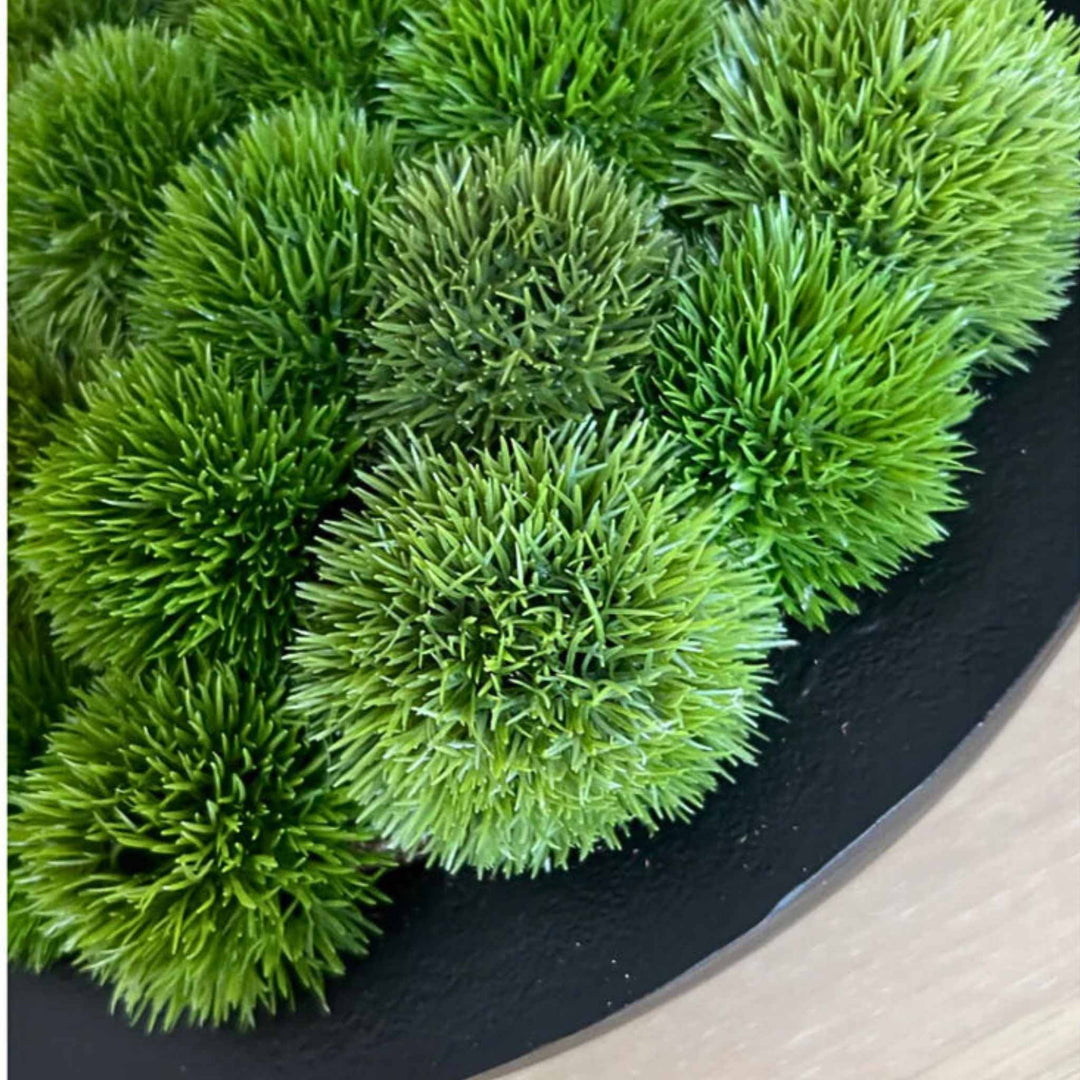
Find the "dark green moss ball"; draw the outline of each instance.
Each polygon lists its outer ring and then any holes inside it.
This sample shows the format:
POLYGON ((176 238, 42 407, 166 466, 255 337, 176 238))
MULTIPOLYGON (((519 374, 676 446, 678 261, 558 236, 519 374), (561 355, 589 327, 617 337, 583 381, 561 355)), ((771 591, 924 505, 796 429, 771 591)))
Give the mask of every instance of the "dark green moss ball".
POLYGON ((407 33, 392 41, 384 78, 386 112, 401 122, 403 137, 418 143, 475 144, 521 123, 538 136, 580 135, 602 159, 616 158, 648 180, 660 182, 669 178, 671 164, 701 108, 691 93, 695 66, 711 40, 712 0, 548 0, 444 0, 411 9, 407 33))
POLYGON ((689 216, 714 222, 730 210, 785 195, 800 215, 828 217, 848 242, 871 257, 881 256, 935 281, 933 305, 944 313, 961 306, 967 311, 966 339, 991 342, 983 364, 1014 363, 1013 351, 1039 342, 1033 323, 1054 316, 1064 305, 1080 232, 1080 31, 1070 17, 1051 18, 1040 0, 774 0, 731 9, 717 24, 723 42, 700 76, 707 122, 700 135, 698 155, 681 162, 675 200, 689 216))
POLYGON ((9 200, 9 303, 29 333, 44 333, 73 354, 107 351, 124 332, 127 294, 135 272, 135 260, 160 202, 160 187, 179 165, 222 127, 231 111, 219 92, 213 55, 200 43, 184 37, 167 37, 152 26, 104 27, 85 34, 35 68, 11 96, 9 104, 8 196, 9 200))
POLYGON ((304 549, 319 511, 341 493, 354 448, 340 441, 340 406, 315 406, 304 396, 270 405, 259 380, 234 381, 228 368, 200 358, 178 366, 144 352, 87 389, 87 411, 69 416, 46 448, 15 514, 22 531, 17 554, 40 581, 41 606, 51 614, 60 652, 94 663, 132 667, 196 652, 226 659, 249 673, 275 663, 291 631, 293 582, 308 564, 304 549))
POLYGON ((358 479, 365 512, 328 525, 317 545, 318 582, 301 585, 307 620, 293 651, 298 680, 291 704, 333 746, 335 777, 364 809, 365 819, 393 844, 450 869, 536 873, 604 845, 617 847, 621 830, 636 820, 653 829, 664 819, 687 817, 736 763, 752 760, 756 719, 764 712, 765 655, 782 638, 773 595, 762 573, 717 543, 717 520, 676 477, 674 446, 638 421, 620 430, 613 420, 600 430, 592 420, 467 456, 457 449, 440 454, 429 443, 391 439, 386 462, 358 479))
POLYGON ((282 689, 261 690, 224 667, 108 676, 87 693, 69 721, 55 731, 47 754, 16 791, 10 839, 19 859, 15 882, 45 925, 45 934, 74 954, 76 964, 112 988, 114 1001, 151 1026, 171 1027, 183 1017, 194 1024, 254 1023, 256 1011, 291 1002, 298 988, 322 995, 324 978, 343 971, 342 955, 363 953, 373 929, 366 909, 380 898, 373 882, 387 859, 361 845, 372 838, 355 822, 355 809, 326 783, 324 753, 311 745, 297 725, 282 714, 282 689))
POLYGON ((399 26, 402 9, 400 0, 204 0, 193 13, 190 31, 214 47, 220 58, 223 78, 229 92, 256 108, 281 103, 300 92, 340 93, 359 105, 371 106, 377 71, 390 37, 399 26))
POLYGON ((712 255, 696 262, 679 298, 677 317, 660 331, 654 365, 642 373, 642 386, 658 426, 670 431, 683 451, 687 473, 735 530, 770 559, 789 614, 812 626, 823 626, 829 611, 857 609, 852 593, 861 587, 879 588, 903 563, 945 535, 937 515, 962 505, 955 483, 967 451, 956 427, 970 414, 976 398, 966 389, 966 374, 980 354, 953 345, 962 317, 922 320, 929 290, 921 283, 863 264, 827 225, 801 224, 784 204, 753 209, 725 222, 712 255))
POLYGON ((457 153, 406 169, 387 210, 377 217, 389 247, 373 273, 374 303, 368 350, 356 357, 356 382, 361 422, 377 427, 405 422, 441 441, 488 441, 502 433, 585 416, 626 399, 631 369, 647 352, 654 326, 668 298, 676 253, 675 239, 662 228, 655 204, 614 168, 600 166, 582 145, 560 141, 535 146, 514 133, 488 148, 457 153))
POLYGON ((244 372, 269 366, 282 380, 329 398, 341 390, 346 372, 344 356, 358 348, 354 336, 366 326, 366 290, 377 247, 371 218, 394 172, 391 133, 378 125, 368 125, 363 112, 344 102, 306 100, 258 116, 216 152, 183 168, 164 195, 164 209, 142 265, 146 277, 133 301, 135 334, 177 361, 191 356, 191 340, 212 347, 244 372))

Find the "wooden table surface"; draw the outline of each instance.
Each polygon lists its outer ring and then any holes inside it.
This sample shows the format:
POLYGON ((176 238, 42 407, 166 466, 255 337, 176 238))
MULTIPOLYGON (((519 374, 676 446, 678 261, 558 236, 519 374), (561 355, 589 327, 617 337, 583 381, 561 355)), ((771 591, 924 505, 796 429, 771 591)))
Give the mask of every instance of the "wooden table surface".
POLYGON ((1080 1077, 1080 628, 1075 626, 1046 651, 1041 672, 946 763, 942 770, 850 852, 825 869, 800 897, 751 935, 628 1011, 512 1066, 484 1075, 515 1080, 984 1080, 1073 1080, 1080 1077))

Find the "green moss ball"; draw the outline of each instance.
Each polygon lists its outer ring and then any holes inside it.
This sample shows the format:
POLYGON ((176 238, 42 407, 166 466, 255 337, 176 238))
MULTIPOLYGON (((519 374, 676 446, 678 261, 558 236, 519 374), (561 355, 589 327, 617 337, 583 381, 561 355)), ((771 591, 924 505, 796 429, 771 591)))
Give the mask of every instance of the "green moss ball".
POLYGON ((133 332, 164 354, 181 361, 190 356, 192 339, 230 357, 241 370, 273 369, 286 382, 307 387, 327 398, 340 391, 347 369, 343 356, 357 348, 355 334, 365 326, 366 289, 376 246, 371 219, 393 172, 392 135, 378 125, 367 125, 363 112, 344 102, 304 101, 259 115, 215 152, 183 168, 164 193, 162 214, 142 264, 145 277, 133 301, 133 332))
POLYGON ((620 431, 612 418, 601 430, 592 420, 467 456, 457 448, 442 455, 424 441, 390 439, 387 461, 359 479, 365 512, 328 525, 316 546, 319 581, 301 585, 309 620, 292 650, 298 676, 292 704, 333 745, 335 777, 363 807, 367 820, 392 843, 449 869, 536 873, 600 845, 617 846, 623 827, 688 816, 733 764, 752 760, 756 717, 764 710, 765 655, 781 638, 773 596, 762 575, 718 544, 715 518, 676 477, 672 441, 655 438, 640 420, 620 431))
POLYGON ((76 32, 99 23, 121 25, 153 16, 167 5, 160 0, 9 0, 7 7, 8 21, 8 83, 11 88, 23 79, 31 65, 44 59, 55 46, 69 41, 76 32))
POLYGON ((9 298, 11 309, 32 334, 48 331, 56 342, 73 353, 105 350, 123 333, 127 293, 135 271, 135 260, 160 200, 160 187, 175 168, 228 120, 229 107, 217 91, 214 59, 202 44, 184 37, 167 37, 153 28, 133 26, 125 28, 105 27, 83 35, 34 69, 10 97, 8 172, 9 222, 9 298))
POLYGON ((1013 350, 1039 343, 1033 323, 1062 309, 1080 232, 1080 32, 1067 16, 1050 21, 1040 0, 773 0, 762 5, 739 7, 720 21, 723 46, 701 75, 710 122, 702 133, 700 155, 682 171, 675 198, 689 214, 712 222, 730 210, 784 194, 801 215, 826 215, 858 250, 934 278, 936 307, 967 309, 966 338, 991 341, 984 364, 1013 363, 1013 350))
POLYGON ((304 549, 318 513, 341 492, 353 449, 339 441, 340 406, 315 406, 305 397, 270 405, 259 380, 233 381, 227 366, 216 367, 206 358, 179 365, 142 352, 98 382, 87 386, 87 411, 67 416, 43 454, 15 514, 22 531, 17 554, 40 581, 42 607, 51 613, 60 652, 97 664, 132 666, 200 651, 252 672, 277 659, 291 628, 293 579, 308 565, 304 549))
POLYGON ((342 955, 362 953, 373 929, 366 909, 380 898, 374 880, 387 859, 361 846, 372 838, 357 825, 353 808, 325 782, 325 758, 281 712, 282 690, 265 691, 221 666, 188 671, 149 671, 138 677, 111 674, 85 694, 79 708, 55 731, 47 755, 18 788, 10 839, 19 859, 16 882, 45 923, 46 934, 74 954, 76 963, 112 988, 114 998, 131 1016, 168 1029, 183 1017, 193 1023, 253 1022, 257 1010, 291 1002, 296 988, 322 995, 324 977, 343 971, 342 955))
POLYGON ((540 424, 583 417, 626 398, 631 368, 648 349, 653 328, 667 298, 676 249, 672 236, 663 230, 655 204, 612 167, 601 167, 582 145, 561 141, 534 146, 516 132, 488 148, 460 151, 404 170, 399 188, 378 222, 390 248, 373 273, 374 303, 368 350, 356 359, 359 417, 373 428, 404 421, 436 439, 485 441, 540 424))
POLYGON ((190 22, 191 32, 213 46, 221 59, 222 75, 230 92, 256 108, 283 102, 301 91, 344 94, 360 105, 371 105, 377 69, 391 34, 398 28, 402 5, 399 0, 208 0, 197 7, 190 22))
POLYGON ((672 161, 700 109, 691 92, 695 65, 711 40, 712 0, 545 0, 446 0, 425 4, 410 13, 408 32, 392 42, 383 80, 386 111, 401 122, 404 136, 419 143, 468 144, 502 133, 519 121, 537 135, 579 135, 603 158, 615 157, 651 181, 667 179, 672 161))
POLYGON ((953 345, 962 317, 922 320, 928 288, 865 264, 825 224, 801 224, 784 203, 750 210, 725 222, 712 255, 695 261, 679 298, 677 318, 661 329, 654 364, 641 379, 658 426, 672 432, 684 453, 687 472, 735 529, 770 558, 788 613, 812 626, 822 626, 830 610, 856 611, 851 591, 877 587, 909 558, 945 535, 937 515, 961 505, 955 482, 967 450, 955 427, 971 413, 975 398, 966 388, 966 373, 980 354, 953 345))

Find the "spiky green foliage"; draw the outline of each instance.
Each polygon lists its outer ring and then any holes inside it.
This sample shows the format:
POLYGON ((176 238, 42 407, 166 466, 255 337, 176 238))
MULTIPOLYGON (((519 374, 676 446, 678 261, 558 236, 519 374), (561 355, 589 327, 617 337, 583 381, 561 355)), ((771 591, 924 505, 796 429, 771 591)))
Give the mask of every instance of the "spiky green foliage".
POLYGON ((358 480, 365 511, 327 526, 318 543, 319 580, 301 585, 311 619, 292 651, 299 674, 291 703, 330 742, 337 776, 382 836, 449 868, 537 872, 601 845, 617 846, 622 826, 687 816, 733 764, 752 760, 755 719, 764 710, 765 653, 781 639, 775 605, 762 575, 716 544, 716 519, 707 507, 691 505, 692 486, 676 482, 672 443, 636 420, 620 434, 613 417, 601 431, 592 420, 467 456, 458 447, 442 455, 426 441, 390 439, 387 461, 358 480))
POLYGON ((8 340, 7 387, 7 439, 9 492, 14 492, 23 485, 27 473, 51 437, 50 425, 65 406, 81 400, 80 383, 84 370, 83 365, 70 362, 59 348, 45 336, 32 337, 10 325, 8 340))
MULTIPOLYGON (((45 935, 45 921, 34 911, 26 894, 15 882, 18 860, 8 857, 7 903, 7 949, 9 962, 20 968, 39 974, 61 959, 64 954, 60 942, 45 935)), ((9 779, 9 791, 12 785, 9 779)))
POLYGON ((143 351, 101 381, 86 387, 87 412, 58 425, 15 515, 23 530, 17 553, 40 581, 42 606, 52 614, 60 652, 98 664, 132 666, 195 652, 228 659, 247 672, 275 662, 291 630, 292 582, 307 564, 304 548, 318 512, 341 492, 354 447, 340 442, 341 404, 317 407, 304 395, 269 404, 260 379, 234 381, 227 365, 216 366, 206 356, 178 366, 143 351))
POLYGON ((667 296, 677 248, 661 225, 655 204, 611 166, 601 168, 582 145, 561 141, 532 146, 516 131, 490 148, 458 152, 406 169, 388 210, 377 216, 390 248, 372 276, 375 295, 368 350, 356 359, 359 416, 374 427, 404 421, 437 439, 489 440, 499 434, 582 416, 624 399, 631 366, 648 348, 653 328, 667 296))
POLYGON ((185 37, 169 38, 152 27, 105 28, 82 35, 33 70, 10 97, 8 170, 9 224, 9 298, 12 310, 33 334, 48 331, 55 342, 75 354, 102 352, 122 334, 135 257, 160 200, 159 189, 175 168, 226 122, 230 108, 217 90, 213 55, 201 44, 185 37))
POLYGON ((355 823, 355 808, 325 782, 325 754, 308 743, 300 727, 282 713, 283 688, 261 689, 224 666, 174 671, 152 670, 138 677, 110 674, 85 695, 77 712, 54 733, 47 754, 14 793, 19 810, 11 821, 11 841, 19 859, 16 880, 50 937, 75 954, 76 963, 113 989, 114 1001, 151 1026, 173 1027, 183 1016, 193 1023, 254 1022, 256 1010, 290 1002, 299 987, 322 997, 324 978, 343 971, 342 955, 363 953, 373 928, 365 909, 380 899, 374 880, 387 858, 361 845, 372 838, 355 823))
POLYGON ((344 102, 306 101, 258 116, 213 154, 182 169, 164 194, 164 211, 142 264, 146 277, 133 302, 134 332, 177 361, 190 357, 192 338, 230 356, 243 371, 270 365, 287 381, 333 396, 347 369, 342 355, 357 348, 353 335, 363 327, 368 277, 376 249, 371 216, 393 174, 392 133, 377 125, 368 126, 363 112, 344 102))
POLYGON ((445 0, 410 11, 407 33, 391 42, 384 79, 387 112, 401 121, 404 135, 420 142, 473 143, 504 132, 519 120, 536 134, 582 136, 602 158, 616 157, 652 181, 667 177, 670 163, 700 107, 691 94, 693 67, 710 40, 713 0, 445 0))
POLYGON ((7 9, 8 20, 7 27, 8 83, 12 87, 22 80, 31 65, 46 58, 53 48, 69 41, 77 31, 99 23, 121 25, 150 17, 163 7, 161 0, 8 0, 7 9))
POLYGON ((278 104, 302 91, 344 94, 360 105, 371 105, 377 67, 385 52, 388 39, 398 26, 402 5, 400 0, 207 0, 196 9, 191 21, 192 33, 211 44, 220 56, 223 76, 229 91, 254 107, 278 104))
POLYGON ((76 689, 88 684, 89 674, 85 668, 65 662, 53 648, 48 618, 34 611, 33 585, 25 575, 9 572, 7 639, 7 720, 8 776, 15 777, 24 774, 44 750, 48 733, 59 721, 65 707, 72 703, 76 689))
POLYGON ((641 384, 658 423, 678 436, 687 472, 735 529, 770 559, 789 614, 812 626, 823 626, 830 610, 854 611, 853 589, 877 587, 905 561, 945 535, 936 515, 962 505, 954 483, 967 449, 956 429, 974 407, 965 377, 978 352, 954 345, 962 312, 945 319, 922 319, 928 288, 861 262, 828 225, 800 224, 784 203, 751 210, 725 222, 710 258, 695 261, 679 300, 677 318, 661 329, 653 365, 642 372, 641 384))
POLYGON ((826 215, 848 241, 870 256, 887 256, 903 267, 935 279, 935 305, 944 312, 960 305, 968 310, 965 337, 992 339, 985 363, 1014 363, 1011 350, 1039 343, 1031 322, 1052 316, 1063 307, 1080 224, 1080 29, 1066 16, 1051 22, 1040 0, 774 0, 761 6, 739 6, 720 21, 721 46, 701 77, 711 112, 698 159, 686 164, 674 199, 691 215, 714 221, 729 210, 785 194, 802 215, 826 215))
MULTIPOLYGON (((60 722, 64 709, 74 701, 76 691, 88 683, 90 674, 80 666, 67 663, 57 655, 50 638, 48 618, 35 613, 30 580, 9 568, 7 623, 7 768, 10 799, 19 779, 44 752, 48 733, 60 722)), ((15 884, 14 871, 19 860, 9 852, 7 899, 8 956, 14 963, 34 971, 43 970, 62 955, 60 942, 43 934, 43 921, 33 910, 23 890, 15 884)))

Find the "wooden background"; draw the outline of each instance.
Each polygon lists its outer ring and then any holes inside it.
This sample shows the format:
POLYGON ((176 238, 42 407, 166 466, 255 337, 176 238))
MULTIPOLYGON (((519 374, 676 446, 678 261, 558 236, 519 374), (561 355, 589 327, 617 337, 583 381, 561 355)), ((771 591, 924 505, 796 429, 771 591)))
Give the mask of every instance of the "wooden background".
POLYGON ((1075 623, 1045 653, 1037 676, 1010 700, 927 783, 851 851, 835 860, 791 905, 750 936, 658 993, 594 1028, 485 1077, 513 1080, 998 1080, 1073 1080, 1080 1077, 1080 629, 1075 623))

